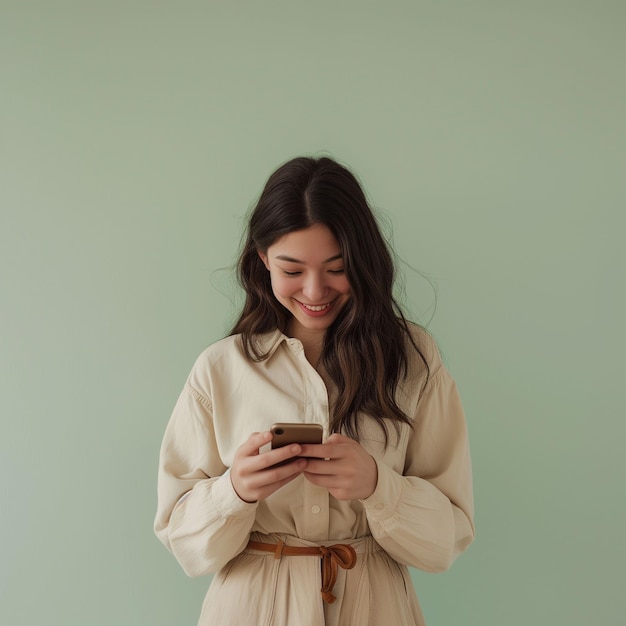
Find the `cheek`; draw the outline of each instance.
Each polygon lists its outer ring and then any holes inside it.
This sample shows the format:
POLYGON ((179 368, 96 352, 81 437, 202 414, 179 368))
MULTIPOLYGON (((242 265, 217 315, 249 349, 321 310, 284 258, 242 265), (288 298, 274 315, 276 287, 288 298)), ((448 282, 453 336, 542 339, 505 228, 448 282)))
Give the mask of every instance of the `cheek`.
POLYGON ((293 285, 286 277, 275 274, 271 275, 271 281, 272 287, 274 294, 278 297, 286 295, 294 291, 293 285))
POLYGON ((344 278, 341 282, 337 287, 337 290, 345 294, 349 294, 351 290, 351 288, 347 278, 344 278))

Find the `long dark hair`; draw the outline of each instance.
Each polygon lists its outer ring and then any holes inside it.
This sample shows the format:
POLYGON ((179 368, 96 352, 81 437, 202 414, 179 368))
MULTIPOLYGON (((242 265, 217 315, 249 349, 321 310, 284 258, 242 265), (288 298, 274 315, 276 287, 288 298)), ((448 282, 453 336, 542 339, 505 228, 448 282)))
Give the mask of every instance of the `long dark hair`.
POLYGON ((255 339, 257 335, 278 329, 286 333, 292 315, 274 297, 268 272, 259 255, 285 234, 319 224, 327 226, 339 243, 351 297, 325 334, 321 363, 338 389, 338 396, 331 417, 331 430, 359 439, 358 413, 362 412, 378 420, 388 441, 387 427, 381 418, 391 418, 398 431, 400 423, 412 424, 395 400, 398 385, 407 374, 410 348, 417 351, 428 374, 428 364, 412 336, 408 323, 392 293, 395 272, 392 257, 361 187, 351 171, 329 158, 298 157, 285 163, 270 176, 250 217, 244 245, 237 266, 239 279, 246 293, 246 300, 242 312, 230 334, 241 334, 243 349, 250 360, 260 361, 266 358, 255 339))

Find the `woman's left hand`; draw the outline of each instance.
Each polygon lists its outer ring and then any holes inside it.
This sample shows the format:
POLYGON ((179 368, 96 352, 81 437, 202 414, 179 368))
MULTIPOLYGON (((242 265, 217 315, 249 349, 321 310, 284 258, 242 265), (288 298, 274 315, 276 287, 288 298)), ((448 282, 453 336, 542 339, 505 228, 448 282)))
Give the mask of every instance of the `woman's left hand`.
POLYGON ((337 500, 346 500, 365 499, 373 493, 377 484, 377 466, 373 457, 356 441, 334 432, 323 444, 304 444, 299 456, 308 458, 308 462, 303 474, 312 484, 326 488, 337 500))

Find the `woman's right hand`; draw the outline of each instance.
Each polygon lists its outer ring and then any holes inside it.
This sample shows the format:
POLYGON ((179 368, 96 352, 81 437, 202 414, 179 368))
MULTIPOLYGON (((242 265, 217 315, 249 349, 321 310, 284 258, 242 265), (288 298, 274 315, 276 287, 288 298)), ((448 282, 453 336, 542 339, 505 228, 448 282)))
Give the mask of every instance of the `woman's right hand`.
POLYGON ((260 433, 252 433, 248 439, 237 449, 230 472, 230 476, 233 487, 240 498, 244 501, 251 503, 266 498, 280 488, 300 475, 307 465, 306 459, 296 459, 284 465, 276 466, 276 464, 289 459, 298 455, 302 449, 298 443, 276 449, 260 454, 259 449, 271 441, 272 433, 268 431, 260 433))

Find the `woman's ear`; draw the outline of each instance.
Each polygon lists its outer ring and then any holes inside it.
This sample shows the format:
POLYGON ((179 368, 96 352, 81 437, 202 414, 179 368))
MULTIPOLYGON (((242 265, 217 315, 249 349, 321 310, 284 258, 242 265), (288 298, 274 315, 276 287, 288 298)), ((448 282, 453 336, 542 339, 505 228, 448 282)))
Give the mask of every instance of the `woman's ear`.
POLYGON ((257 252, 260 258, 268 270, 270 269, 269 267, 267 255, 263 252, 259 250, 257 252))

